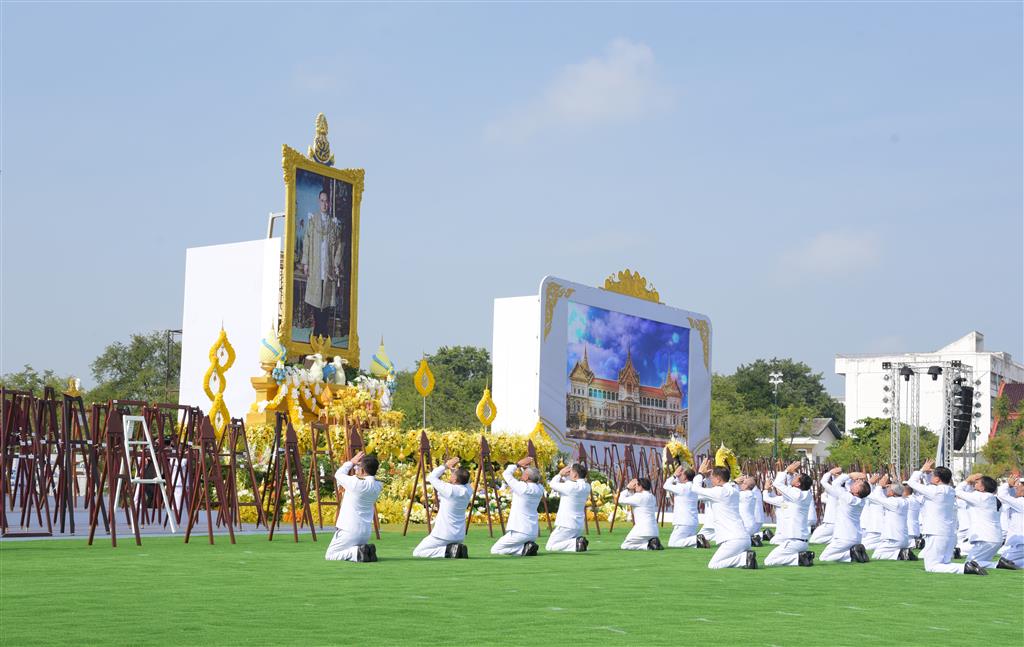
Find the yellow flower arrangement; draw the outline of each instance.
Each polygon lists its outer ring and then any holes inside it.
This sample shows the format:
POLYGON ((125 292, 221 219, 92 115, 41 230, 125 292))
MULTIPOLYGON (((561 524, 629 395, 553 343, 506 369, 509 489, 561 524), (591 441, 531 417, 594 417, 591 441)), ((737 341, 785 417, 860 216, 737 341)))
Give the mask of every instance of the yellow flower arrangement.
POLYGON ((686 445, 677 441, 670 441, 665 448, 666 452, 677 460, 684 464, 695 467, 694 460, 692 453, 686 445))

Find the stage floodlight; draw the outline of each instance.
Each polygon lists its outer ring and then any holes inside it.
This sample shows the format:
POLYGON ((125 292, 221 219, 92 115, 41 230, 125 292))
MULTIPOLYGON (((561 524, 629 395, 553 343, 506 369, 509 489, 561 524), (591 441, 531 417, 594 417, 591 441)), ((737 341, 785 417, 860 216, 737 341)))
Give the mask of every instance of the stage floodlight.
POLYGON ((890 379, 890 375, 888 373, 883 376, 883 380, 887 381, 890 379))
POLYGON ((912 375, 914 375, 914 371, 908 366, 904 366, 899 370, 900 374, 904 379, 904 380, 909 382, 912 375))
POLYGON ((882 365, 882 369, 885 370, 889 370, 893 367, 891 362, 883 362, 882 365))
POLYGON ((930 375, 933 381, 936 381, 942 373, 942 368, 939 366, 930 366, 927 371, 928 375, 930 375))

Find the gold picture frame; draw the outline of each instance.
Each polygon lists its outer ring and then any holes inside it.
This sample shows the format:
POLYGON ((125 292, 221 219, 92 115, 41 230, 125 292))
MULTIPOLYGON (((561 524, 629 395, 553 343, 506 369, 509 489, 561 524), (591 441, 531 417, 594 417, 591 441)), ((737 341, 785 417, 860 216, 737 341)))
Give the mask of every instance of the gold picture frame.
POLYGON ((309 355, 317 352, 308 339, 302 341, 294 338, 293 322, 295 317, 295 274, 298 214, 297 209, 297 180, 298 170, 351 185, 351 253, 348 268, 350 279, 348 289, 349 296, 347 346, 337 346, 332 338, 329 353, 347 360, 349 366, 359 367, 359 340, 357 331, 358 315, 358 262, 360 213, 361 199, 364 187, 364 169, 337 169, 315 161, 286 145, 282 145, 282 163, 286 193, 284 259, 282 275, 283 284, 280 320, 281 340, 290 357, 309 355))

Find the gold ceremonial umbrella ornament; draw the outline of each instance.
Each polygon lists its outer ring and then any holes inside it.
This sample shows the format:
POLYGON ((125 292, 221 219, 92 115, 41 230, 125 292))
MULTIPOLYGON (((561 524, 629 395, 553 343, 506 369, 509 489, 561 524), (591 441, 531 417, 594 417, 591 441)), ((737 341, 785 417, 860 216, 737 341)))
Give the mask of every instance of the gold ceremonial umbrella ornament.
POLYGON ((497 409, 491 397, 489 387, 484 390, 481 400, 478 403, 476 409, 476 416, 483 426, 486 432, 491 425, 496 417, 497 409))

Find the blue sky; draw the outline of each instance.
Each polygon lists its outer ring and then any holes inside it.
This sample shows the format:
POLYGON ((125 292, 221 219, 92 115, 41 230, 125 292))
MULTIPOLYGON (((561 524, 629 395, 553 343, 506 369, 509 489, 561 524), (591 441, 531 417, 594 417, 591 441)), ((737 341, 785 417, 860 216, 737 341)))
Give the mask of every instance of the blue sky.
POLYGON ((664 383, 667 372, 671 372, 684 395, 682 406, 687 407, 689 344, 689 329, 570 301, 567 306, 567 378, 586 350, 589 366, 597 377, 616 381, 630 353, 642 386, 660 387, 664 383))
POLYGON ((106 344, 138 331, 180 327, 186 247, 261 238, 268 212, 284 208, 280 144, 306 149, 317 111, 327 113, 337 165, 366 167, 361 236, 359 320, 365 364, 381 334, 401 368, 442 344, 490 345, 492 298, 534 293, 545 273, 595 285, 626 266, 652 279, 667 304, 709 314, 714 326, 713 369, 726 372, 757 357, 794 356, 825 373, 830 391, 842 392, 833 370, 834 354, 935 349, 975 328, 985 333, 987 347, 1024 357, 1022 238, 1022 12, 1014 3, 574 5, 30 5, 0 4, 0 165, 2 222, 0 371, 15 370, 25 363, 88 377, 88 364, 106 344))

